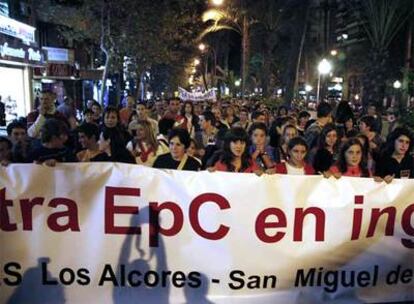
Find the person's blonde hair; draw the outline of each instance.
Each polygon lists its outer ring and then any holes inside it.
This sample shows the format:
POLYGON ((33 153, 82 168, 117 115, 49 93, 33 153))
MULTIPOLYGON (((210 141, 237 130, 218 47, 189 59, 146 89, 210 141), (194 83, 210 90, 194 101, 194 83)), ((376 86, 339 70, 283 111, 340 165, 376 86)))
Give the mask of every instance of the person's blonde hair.
POLYGON ((157 150, 158 146, 158 142, 156 138, 150 122, 146 120, 138 120, 137 125, 138 126, 142 126, 144 130, 145 135, 145 139, 146 143, 150 145, 153 149, 155 151, 157 150))

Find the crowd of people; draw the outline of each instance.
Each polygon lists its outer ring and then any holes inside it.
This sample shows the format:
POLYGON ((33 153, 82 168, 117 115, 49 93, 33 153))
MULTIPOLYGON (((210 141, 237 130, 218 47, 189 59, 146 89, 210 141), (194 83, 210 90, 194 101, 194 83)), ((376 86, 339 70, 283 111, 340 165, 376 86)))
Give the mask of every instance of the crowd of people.
POLYGON ((10 122, 7 127, 8 137, 0 137, 0 161, 3 166, 13 163, 34 163, 52 166, 59 162, 119 162, 147 166, 161 169, 222 171, 263 174, 322 175, 326 177, 373 177, 376 181, 389 183, 395 178, 414 178, 414 159, 412 154, 414 139, 411 130, 392 118, 385 131, 382 118, 373 104, 363 113, 355 113, 346 100, 336 104, 322 102, 317 106, 315 118, 307 110, 289 109, 283 106, 273 109, 258 101, 246 100, 183 102, 177 99, 142 103, 129 96, 123 109, 111 106, 104 109, 97 101, 89 100, 81 119, 77 118, 70 99, 66 98, 64 103, 56 107, 54 93, 45 91, 40 95, 40 106, 26 117, 10 122))

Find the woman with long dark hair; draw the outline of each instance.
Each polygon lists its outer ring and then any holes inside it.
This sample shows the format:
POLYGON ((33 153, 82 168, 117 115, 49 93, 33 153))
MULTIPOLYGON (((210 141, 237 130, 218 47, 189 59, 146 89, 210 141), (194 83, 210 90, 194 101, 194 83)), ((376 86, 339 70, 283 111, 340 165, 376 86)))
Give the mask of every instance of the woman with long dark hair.
POLYGON ((119 136, 119 132, 114 128, 103 128, 98 142, 101 153, 96 156, 89 161, 119 162, 134 164, 136 163, 134 158, 132 154, 126 149, 123 139, 119 136))
POLYGON ((307 142, 301 137, 294 137, 289 141, 287 149, 288 153, 288 160, 285 162, 277 163, 275 169, 275 173, 281 174, 300 175, 314 175, 314 170, 311 165, 305 162, 305 158, 308 150, 307 142))
POLYGON ((185 102, 182 108, 181 114, 184 118, 184 122, 183 124, 190 135, 191 139, 195 137, 195 132, 199 131, 199 121, 198 117, 194 114, 194 106, 192 102, 186 101, 188 102, 185 102))
POLYGON ((318 145, 309 153, 308 160, 312 164, 315 171, 325 174, 324 173, 328 172, 330 168, 338 158, 338 149, 339 143, 337 130, 334 124, 326 124, 323 128, 319 136, 318 141, 318 145))
POLYGON ((398 127, 389 134, 384 148, 380 154, 380 158, 376 165, 375 175, 377 181, 379 177, 388 183, 392 181, 393 178, 414 178, 414 159, 410 154, 413 149, 414 143, 414 135, 410 130, 404 127, 398 127))
POLYGON ((121 138, 123 142, 123 146, 125 146, 127 142, 131 139, 131 136, 127 131, 124 126, 121 125, 120 117, 118 109, 112 106, 108 106, 105 110, 104 112, 103 119, 103 125, 101 126, 101 130, 106 129, 112 129, 116 131, 121 138))
POLYGON ((237 127, 229 130, 226 134, 224 140, 223 149, 221 153, 218 161, 214 164, 214 169, 218 171, 235 172, 252 173, 256 173, 260 172, 260 169, 250 156, 247 147, 248 140, 248 136, 246 132, 243 128, 237 127))
POLYGON ((352 138, 345 142, 340 151, 338 160, 336 165, 332 166, 330 170, 335 177, 345 176, 354 177, 370 177, 371 173, 367 166, 367 161, 363 146, 359 140, 355 138, 352 138))

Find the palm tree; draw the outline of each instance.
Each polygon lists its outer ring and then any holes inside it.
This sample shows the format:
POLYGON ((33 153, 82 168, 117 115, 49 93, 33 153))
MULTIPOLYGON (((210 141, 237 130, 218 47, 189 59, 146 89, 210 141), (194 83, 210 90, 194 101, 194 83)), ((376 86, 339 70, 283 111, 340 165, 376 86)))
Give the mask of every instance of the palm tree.
POLYGON ((370 102, 376 102, 378 107, 382 107, 382 100, 385 94, 387 75, 387 66, 389 62, 389 47, 395 37, 406 23, 409 18, 413 16, 414 12, 413 0, 368 0, 360 1, 359 7, 355 0, 348 0, 347 3, 349 8, 354 11, 360 11, 361 13, 359 17, 370 44, 369 58, 369 62, 365 70, 365 75, 363 81, 364 94, 363 95, 363 102, 365 106, 370 102))
POLYGON ((203 16, 203 22, 214 22, 200 34, 200 39, 211 33, 227 30, 233 31, 239 34, 242 39, 242 52, 241 75, 242 80, 241 83, 242 98, 244 98, 245 88, 248 71, 248 63, 250 44, 250 27, 256 21, 248 15, 248 11, 244 5, 230 5, 222 9, 212 9, 207 11, 203 16))
POLYGON ((261 61, 262 65, 261 66, 260 80, 263 90, 263 95, 267 98, 270 94, 269 85, 271 77, 271 68, 274 54, 274 50, 279 40, 278 36, 280 27, 282 23, 282 18, 285 11, 284 7, 285 5, 285 1, 275 0, 258 0, 252 10, 252 15, 255 21, 252 31, 259 45, 262 60, 261 61))

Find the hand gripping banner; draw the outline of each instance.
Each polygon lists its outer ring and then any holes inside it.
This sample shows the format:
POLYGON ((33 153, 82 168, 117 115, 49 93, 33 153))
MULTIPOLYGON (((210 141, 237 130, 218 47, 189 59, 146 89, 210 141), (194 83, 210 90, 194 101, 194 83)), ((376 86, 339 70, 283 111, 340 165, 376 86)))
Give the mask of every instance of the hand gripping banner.
POLYGON ((157 170, 134 165, 94 163, 90 164, 61 164, 54 168, 37 165, 13 165, 0 169, 0 303, 273 303, 385 303, 414 301, 414 180, 395 180, 389 185, 360 178, 325 179, 318 176, 265 175, 157 170))

